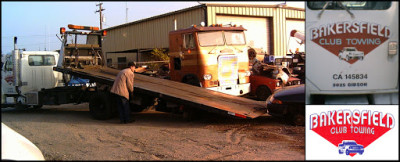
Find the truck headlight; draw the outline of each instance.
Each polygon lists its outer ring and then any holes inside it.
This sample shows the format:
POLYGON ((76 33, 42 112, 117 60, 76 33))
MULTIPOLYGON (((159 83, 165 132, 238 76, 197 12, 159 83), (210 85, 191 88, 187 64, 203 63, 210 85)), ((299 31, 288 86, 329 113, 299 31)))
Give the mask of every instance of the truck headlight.
POLYGON ((202 77, 204 77, 204 80, 211 80, 212 79, 212 75, 210 74, 206 74, 202 77))

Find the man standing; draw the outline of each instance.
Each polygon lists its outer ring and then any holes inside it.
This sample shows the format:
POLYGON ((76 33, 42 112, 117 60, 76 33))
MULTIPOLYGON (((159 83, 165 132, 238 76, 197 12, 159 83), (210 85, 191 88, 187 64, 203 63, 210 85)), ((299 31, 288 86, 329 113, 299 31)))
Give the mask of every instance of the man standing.
POLYGON ((111 89, 111 93, 115 93, 117 97, 116 97, 119 114, 121 123, 130 123, 134 121, 135 120, 131 120, 131 118, 130 114, 131 114, 129 101, 129 97, 130 93, 133 93, 134 77, 135 67, 135 63, 133 62, 128 62, 128 67, 120 71, 117 76, 111 89))

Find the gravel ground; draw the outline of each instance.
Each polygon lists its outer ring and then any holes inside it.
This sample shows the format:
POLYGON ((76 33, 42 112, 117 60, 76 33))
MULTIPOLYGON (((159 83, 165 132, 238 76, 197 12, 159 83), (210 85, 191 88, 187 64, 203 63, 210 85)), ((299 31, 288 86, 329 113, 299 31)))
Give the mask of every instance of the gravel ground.
POLYGON ((87 104, 71 105, 45 106, 39 110, 17 110, 13 108, 2 109, 2 122, 32 141, 42 152, 46 160, 304 160, 305 156, 304 148, 305 132, 304 127, 286 125, 281 119, 266 115, 253 119, 240 119, 212 114, 197 120, 188 122, 183 120, 181 116, 173 114, 158 112, 151 110, 144 112, 131 114, 137 122, 126 124, 120 124, 118 118, 102 121, 92 119, 89 113, 87 104))

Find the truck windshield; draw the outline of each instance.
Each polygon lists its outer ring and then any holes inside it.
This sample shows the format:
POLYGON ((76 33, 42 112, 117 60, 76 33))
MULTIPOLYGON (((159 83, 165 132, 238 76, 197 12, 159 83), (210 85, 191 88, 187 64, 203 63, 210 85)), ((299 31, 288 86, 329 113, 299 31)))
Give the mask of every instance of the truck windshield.
POLYGON ((350 10, 384 10, 388 9, 391 5, 391 1, 339 1, 311 1, 307 2, 308 9, 309 8, 313 10, 319 10, 323 9, 324 6, 327 5, 326 9, 331 10, 346 10, 339 3, 341 2, 344 6, 350 10))
POLYGON ((214 31, 210 32, 200 32, 198 33, 199 43, 200 46, 211 46, 224 45, 224 42, 223 35, 222 31, 214 31))
POLYGON ((225 37, 227 45, 242 45, 246 44, 244 34, 242 31, 225 31, 225 37))

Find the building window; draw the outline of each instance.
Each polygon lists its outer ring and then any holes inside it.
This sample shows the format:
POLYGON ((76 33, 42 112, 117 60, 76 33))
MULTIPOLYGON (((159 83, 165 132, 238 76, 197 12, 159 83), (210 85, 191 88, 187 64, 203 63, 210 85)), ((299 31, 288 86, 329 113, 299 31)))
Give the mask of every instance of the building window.
POLYGON ((118 64, 118 69, 122 69, 126 68, 127 64, 126 66, 126 57, 119 57, 117 58, 118 64))
POLYGON ((112 59, 110 58, 108 59, 107 60, 107 66, 110 67, 112 66, 112 59))
POLYGON ((118 63, 126 63, 126 57, 118 57, 118 63))

